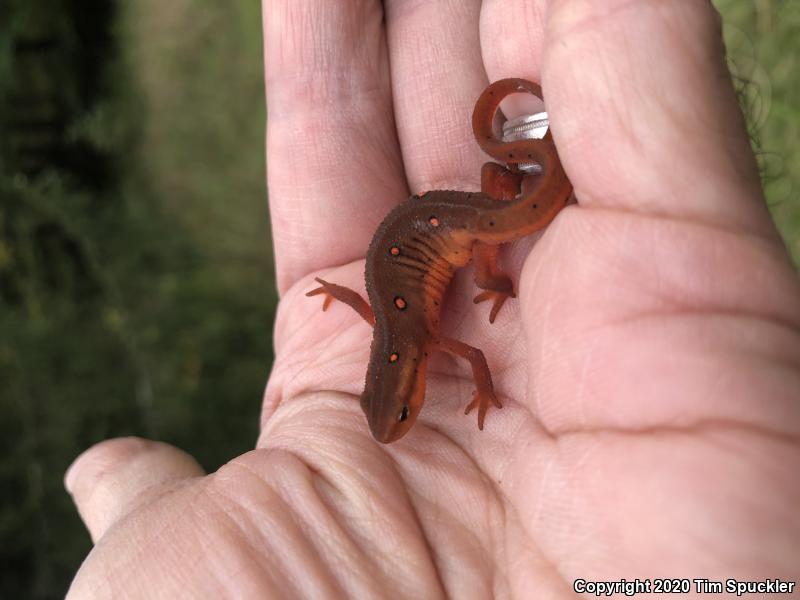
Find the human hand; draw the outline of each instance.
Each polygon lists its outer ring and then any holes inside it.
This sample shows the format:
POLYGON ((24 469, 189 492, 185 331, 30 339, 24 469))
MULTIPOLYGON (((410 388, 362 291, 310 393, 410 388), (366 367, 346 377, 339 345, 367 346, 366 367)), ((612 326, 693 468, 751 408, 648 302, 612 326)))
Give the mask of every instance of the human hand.
MULTIPOLYGON (((378 2, 264 0, 269 119, 269 188, 281 301, 276 328, 276 363, 267 389, 258 448, 205 477, 192 458, 169 446, 132 439, 108 441, 87 451, 72 468, 67 481, 96 545, 73 583, 73 596, 416 597, 572 597, 573 579, 791 577, 800 557, 800 523, 797 518, 800 363, 800 286, 766 209, 736 100, 724 64, 717 20, 710 6, 700 2, 586 1, 385 2, 385 19, 378 2), (557 147, 580 204, 563 210, 532 250, 530 240, 513 245, 503 263, 518 282, 518 301, 509 301, 490 327, 485 306, 473 306, 469 273, 457 275, 444 314, 443 331, 484 350, 505 408, 490 411, 483 433, 463 411, 473 389, 467 365, 439 356, 429 369, 427 401, 409 435, 387 447, 373 441, 358 403, 368 351, 369 326, 341 303, 322 314, 318 300, 304 297, 317 274, 362 291, 364 253, 374 229, 389 209, 409 194, 435 188, 476 189, 482 157, 468 128, 472 105, 487 83, 510 75, 542 82, 557 147)), ((508 102, 508 118, 523 109, 508 102)))

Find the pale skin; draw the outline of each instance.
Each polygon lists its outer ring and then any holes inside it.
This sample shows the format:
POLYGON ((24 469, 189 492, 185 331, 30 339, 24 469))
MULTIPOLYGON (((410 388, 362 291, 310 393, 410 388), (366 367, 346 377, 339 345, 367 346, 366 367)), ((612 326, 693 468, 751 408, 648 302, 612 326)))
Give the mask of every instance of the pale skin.
MULTIPOLYGON (((131 438, 106 441, 84 452, 67 474, 67 485, 96 545, 73 581, 70 597, 255 597, 572 598, 572 580, 674 577, 797 579, 800 551, 800 284, 764 203, 743 123, 724 65, 717 16, 703 1, 606 0, 417 2, 352 0, 264 0, 268 121, 269 191, 281 302, 275 329, 276 360, 265 395, 261 433, 255 449, 207 476, 190 456, 168 445, 131 438), (363 259, 370 237, 386 211, 410 194, 436 188, 477 189, 482 158, 469 127, 472 104, 489 81, 514 76, 542 82, 554 138, 579 204, 564 209, 537 242, 525 239, 500 255, 519 292, 489 326, 487 304, 475 306, 469 268, 456 277, 444 309, 443 332, 484 350, 503 408, 490 410, 482 433, 463 411, 473 389, 467 364, 441 355, 429 365, 427 401, 413 429, 398 442, 383 446, 372 439, 358 401, 368 357, 369 326, 351 308, 335 301, 324 314, 317 299, 304 297, 318 275, 363 292, 363 259)), ((507 103, 510 118, 536 107, 507 103)))

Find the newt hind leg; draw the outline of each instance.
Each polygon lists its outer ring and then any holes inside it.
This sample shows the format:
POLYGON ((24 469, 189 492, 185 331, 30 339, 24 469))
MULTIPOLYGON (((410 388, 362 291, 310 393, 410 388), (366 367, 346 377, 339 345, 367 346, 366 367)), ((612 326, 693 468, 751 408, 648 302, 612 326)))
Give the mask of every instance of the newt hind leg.
POLYGON ((320 278, 315 278, 315 280, 322 285, 304 294, 309 297, 317 295, 324 294, 323 311, 326 311, 333 299, 336 299, 350 306, 367 322, 374 327, 375 323, 375 319, 374 314, 369 304, 356 292, 349 288, 328 282, 320 278))
MULTIPOLYGON (((513 284, 510 278, 498 268, 498 246, 478 242, 473 245, 473 260, 475 264, 475 284, 484 291, 478 294, 473 300, 475 304, 488 300, 493 300, 489 318, 490 323, 494 322, 496 317, 508 297, 514 298, 513 284)), ((521 191, 523 176, 521 172, 510 170, 497 163, 488 162, 483 165, 481 173, 481 190, 501 202, 514 199, 521 191)))
POLYGON ((452 355, 464 358, 470 362, 476 387, 472 400, 465 410, 465 414, 469 414, 474 408, 478 406, 478 430, 483 430, 485 416, 490 404, 502 409, 502 404, 496 396, 487 362, 482 351, 459 341, 447 338, 440 338, 437 345, 439 349, 452 355))
POLYGON ((509 277, 498 268, 497 261, 499 246, 476 242, 473 247, 473 260, 475 264, 475 282, 478 287, 484 290, 475 297, 473 301, 476 305, 486 300, 492 300, 493 302, 488 321, 492 324, 507 298, 516 298, 513 288, 513 283, 509 277))

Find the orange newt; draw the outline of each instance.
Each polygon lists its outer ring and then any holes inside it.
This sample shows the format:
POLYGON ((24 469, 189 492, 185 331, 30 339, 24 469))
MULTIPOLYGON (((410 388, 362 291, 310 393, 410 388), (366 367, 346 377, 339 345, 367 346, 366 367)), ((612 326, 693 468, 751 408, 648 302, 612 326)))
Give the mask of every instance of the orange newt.
POLYGON ((497 268, 497 246, 530 234, 546 226, 567 203, 573 189, 560 163, 549 130, 543 138, 504 142, 496 137, 492 125, 500 100, 513 93, 526 92, 542 98, 540 86, 522 79, 504 79, 491 84, 479 97, 472 116, 473 132, 480 147, 491 157, 510 165, 510 169, 493 162, 483 164, 481 193, 441 190, 415 195, 392 210, 378 227, 367 252, 365 274, 369 305, 356 291, 316 278, 321 285, 305 295, 325 294, 324 311, 334 297, 352 307, 374 328, 370 356, 361 403, 374 439, 387 444, 402 437, 414 423, 424 402, 427 361, 432 352, 439 350, 469 360, 477 389, 464 414, 478 406, 478 426, 481 431, 489 404, 502 408, 493 388, 490 371, 481 350, 439 334, 439 321, 443 294, 455 271, 475 259, 475 284, 484 291, 474 298, 476 303, 492 298, 491 323, 507 297, 514 297, 512 281, 497 268), (518 164, 537 162, 543 169, 535 188, 521 196, 522 176, 518 164))

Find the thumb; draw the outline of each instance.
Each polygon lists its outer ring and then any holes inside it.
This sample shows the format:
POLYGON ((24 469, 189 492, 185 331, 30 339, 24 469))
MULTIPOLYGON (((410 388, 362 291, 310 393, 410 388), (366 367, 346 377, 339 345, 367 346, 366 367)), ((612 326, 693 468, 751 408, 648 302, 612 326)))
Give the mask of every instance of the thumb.
POLYGON ((128 437, 103 441, 83 452, 68 469, 65 478, 65 487, 72 496, 80 515, 94 542, 101 538, 108 529, 142 503, 150 494, 166 484, 204 475, 203 469, 190 455, 170 445, 134 437, 128 437))

